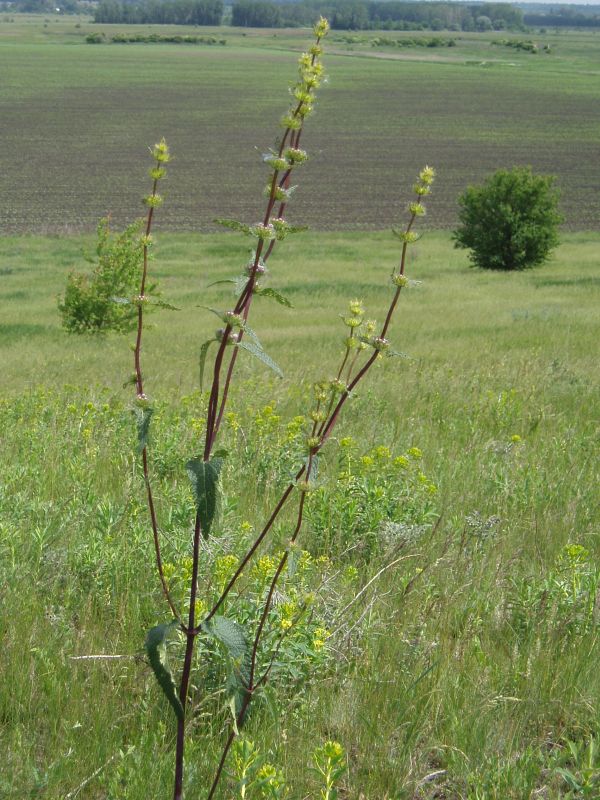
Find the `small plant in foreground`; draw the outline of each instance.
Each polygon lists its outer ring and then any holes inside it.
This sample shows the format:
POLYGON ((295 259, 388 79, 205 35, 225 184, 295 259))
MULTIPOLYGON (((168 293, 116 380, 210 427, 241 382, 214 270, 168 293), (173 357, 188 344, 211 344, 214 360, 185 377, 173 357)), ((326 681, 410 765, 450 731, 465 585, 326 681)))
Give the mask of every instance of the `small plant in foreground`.
POLYGON ((516 167, 511 170, 499 170, 487 179, 483 185, 469 187, 459 199, 460 209, 459 214, 460 226, 452 233, 456 247, 470 249, 469 257, 474 266, 486 269, 511 271, 527 269, 542 264, 548 257, 551 251, 558 243, 558 226, 562 219, 557 209, 558 193, 553 187, 554 180, 552 176, 534 175, 530 168, 516 167))
MULTIPOLYGON (((280 662, 291 655, 290 643, 309 634, 312 644, 299 643, 309 660, 318 659, 330 634, 315 614, 308 623, 312 598, 284 590, 289 578, 297 573, 302 556, 298 541, 316 481, 319 454, 332 435, 342 411, 355 388, 380 359, 396 355, 387 337, 402 290, 411 284, 405 274, 408 247, 419 237, 412 230, 417 218, 425 214, 424 197, 430 193, 435 170, 425 166, 413 187, 415 198, 409 205, 406 229, 394 232, 402 243, 400 261, 389 276, 390 301, 382 326, 366 318, 361 301, 353 300, 342 318, 345 329, 342 352, 336 372, 315 382, 304 414, 294 422, 293 471, 264 525, 241 556, 227 552, 217 561, 211 576, 220 575, 212 586, 201 588, 204 555, 209 548, 220 505, 221 480, 229 453, 216 445, 223 423, 231 419, 226 412, 232 379, 239 352, 245 350, 279 373, 248 323, 253 299, 263 297, 288 304, 276 291, 264 286, 268 260, 276 244, 300 229, 288 224, 284 215, 292 195, 291 176, 309 157, 300 145, 304 122, 312 110, 315 92, 322 80, 321 41, 330 27, 323 18, 315 26, 316 43, 299 60, 299 79, 291 89, 292 105, 281 121, 284 132, 277 146, 262 157, 270 172, 265 213, 261 220, 251 225, 234 220, 218 220, 225 226, 253 239, 254 249, 242 275, 234 282, 239 296, 233 307, 226 310, 208 309, 218 317, 221 326, 201 350, 201 374, 211 343, 216 346, 200 453, 186 462, 195 508, 193 533, 183 570, 165 560, 151 478, 149 435, 154 407, 145 390, 141 359, 145 307, 152 301, 147 295, 149 242, 154 212, 161 203, 157 188, 170 154, 164 141, 154 147, 153 189, 145 201, 148 211, 142 246, 142 268, 139 288, 133 299, 122 298, 136 309, 138 323, 134 354, 137 430, 159 579, 173 618, 152 628, 145 637, 148 660, 177 720, 173 800, 183 798, 185 744, 195 718, 199 692, 224 694, 230 713, 227 736, 206 797, 213 798, 226 771, 227 757, 248 717, 253 702, 282 670, 280 662), (215 686, 195 677, 221 653, 225 669, 214 673, 223 680, 215 686), (289 530, 276 532, 283 511, 294 502, 289 530), (184 644, 177 685, 168 659, 177 664, 177 645, 184 644), (275 548, 271 555, 258 554, 270 539, 275 548)), ((336 798, 335 784, 345 768, 342 747, 329 742, 318 754, 316 765, 326 783, 320 797, 329 800, 336 798)), ((277 768, 264 764, 255 774, 265 797, 285 797, 285 783, 277 768)), ((247 772, 252 766, 251 753, 241 754, 247 772)), ((387 460, 386 450, 366 458, 387 460)), ((421 452, 414 448, 411 457, 417 461, 421 452)), ((416 481, 432 487, 424 475, 416 481)), ((268 426, 272 413, 261 421, 268 426)))

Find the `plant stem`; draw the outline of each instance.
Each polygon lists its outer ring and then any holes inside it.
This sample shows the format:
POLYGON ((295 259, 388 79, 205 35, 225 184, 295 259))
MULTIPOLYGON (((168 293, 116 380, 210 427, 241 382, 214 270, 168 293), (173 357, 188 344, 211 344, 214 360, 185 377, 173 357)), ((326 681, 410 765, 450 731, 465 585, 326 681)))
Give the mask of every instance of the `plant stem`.
POLYGON ((201 533, 200 517, 197 512, 195 523, 193 543, 193 559, 188 624, 186 634, 186 647, 179 691, 179 698, 184 712, 182 718, 178 720, 177 733, 175 767, 175 779, 173 800, 181 800, 183 796, 183 780, 185 737, 185 721, 188 689, 189 685, 195 640, 197 633, 195 629, 195 610, 197 591, 200 537, 201 533))

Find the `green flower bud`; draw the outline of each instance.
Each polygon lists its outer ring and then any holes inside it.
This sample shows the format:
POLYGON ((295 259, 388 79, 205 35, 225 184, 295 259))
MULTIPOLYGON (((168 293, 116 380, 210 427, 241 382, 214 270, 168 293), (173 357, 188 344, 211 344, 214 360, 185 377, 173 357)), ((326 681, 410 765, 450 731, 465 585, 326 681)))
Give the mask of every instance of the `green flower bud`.
POLYGON ((426 165, 419 174, 419 179, 423 184, 427 185, 431 185, 435 177, 435 169, 426 165))
POLYGON ((420 239, 420 235, 412 231, 401 231, 393 230, 394 235, 406 244, 410 244, 414 243, 420 239))
POLYGON ((337 379, 330 382, 330 386, 335 394, 341 394, 347 390, 347 386, 342 380, 337 379))
POLYGON ((314 437, 310 437, 306 440, 306 444, 309 450, 314 450, 320 443, 320 441, 319 437, 313 436, 314 437))
POLYGON ((389 341, 381 337, 373 337, 370 342, 371 346, 378 352, 381 352, 389 348, 390 344, 389 341))
POLYGON ((167 163, 170 159, 170 155, 168 145, 163 137, 159 143, 155 144, 152 153, 154 159, 158 162, 163 163, 167 163))
POLYGON ((359 327, 362 323, 361 318, 357 317, 345 317, 347 318, 342 317, 344 324, 351 329, 359 327))
POLYGON ((231 327, 234 328, 242 328, 245 323, 244 319, 241 315, 236 313, 232 311, 227 311, 223 316, 223 321, 231 327))
POLYGON ((424 196, 430 194, 430 190, 429 186, 417 183, 413 187, 413 191, 419 196, 424 196))
POLYGON ((282 117, 280 121, 280 125, 284 128, 292 130, 299 130, 302 126, 302 120, 292 114, 287 114, 282 117))
POLYGON ((280 157, 275 154, 270 153, 262 155, 264 162, 268 164, 274 171, 283 171, 288 169, 290 165, 285 159, 280 157))
POLYGON ((149 173, 150 177, 155 180, 159 180, 165 177, 166 173, 166 169, 162 167, 155 167, 151 169, 150 168, 149 173))
POLYGON ((294 166, 304 163, 308 158, 308 154, 304 150, 296 148, 287 148, 285 152, 285 157, 290 164, 294 166))
POLYGON ((320 39, 326 36, 330 29, 330 25, 327 19, 321 16, 317 22, 314 27, 314 33, 316 37, 320 39))
POLYGON ((146 207, 151 208, 156 208, 163 204, 163 199, 161 195, 157 194, 152 194, 143 198, 143 202, 146 207))
POLYGON ((392 276, 392 281, 395 286, 400 287, 404 287, 408 286, 409 282, 408 278, 402 274, 396 274, 392 276))
POLYGON ((261 224, 263 223, 258 223, 250 228, 250 233, 255 236, 261 240, 265 241, 269 241, 276 238, 276 233, 272 224, 266 225, 261 224))
POLYGON ((282 218, 271 218, 270 223, 275 232, 275 239, 278 241, 282 240, 286 237, 290 227, 288 223, 282 218))
POLYGON ((364 307, 361 301, 356 299, 349 302, 349 307, 350 313, 356 316, 363 316, 365 312, 364 311, 364 307))
POLYGON ((302 86, 298 86, 293 90, 293 94, 296 100, 300 102, 311 102, 312 98, 311 94, 302 86))
POLYGON ((408 209, 410 213, 417 217, 425 215, 426 211, 425 206, 418 202, 413 202, 409 204, 408 209))

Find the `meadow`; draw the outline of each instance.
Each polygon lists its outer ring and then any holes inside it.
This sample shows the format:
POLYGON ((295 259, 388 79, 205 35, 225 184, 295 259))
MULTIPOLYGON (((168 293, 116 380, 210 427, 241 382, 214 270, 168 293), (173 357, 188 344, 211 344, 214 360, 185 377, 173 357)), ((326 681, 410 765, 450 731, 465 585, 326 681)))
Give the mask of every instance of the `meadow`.
MULTIPOLYGON (((499 50, 483 37, 467 36, 447 52, 378 48, 332 34, 326 86, 304 143, 314 157, 301 177, 292 220, 319 228, 287 239, 270 262, 269 283, 293 302, 291 310, 258 297, 251 325, 284 373, 282 380, 244 352, 221 441, 228 450, 222 515, 203 551, 203 585, 225 580, 304 452, 302 434, 314 382, 331 377, 347 335, 339 317, 355 297, 363 300, 368 317, 381 320, 390 297, 389 274, 399 255, 398 241, 383 227, 401 224, 414 176, 426 162, 439 169, 423 237, 411 250, 407 274, 418 283, 405 291, 389 338, 404 357, 382 360, 351 401, 321 461, 295 568, 289 570, 270 625, 283 628, 293 599, 308 591, 314 604, 307 621, 294 630, 244 730, 265 758, 284 773, 290 799, 320 797, 313 750, 331 738, 343 744, 347 759, 338 800, 545 800, 600 797, 598 632, 600 585, 598 530, 600 461, 597 344, 600 335, 597 194, 598 144, 592 101, 598 76, 594 35, 549 34, 556 57, 499 50), (552 259, 540 269, 507 275, 474 271, 449 239, 457 192, 470 180, 520 158, 559 177, 568 223, 552 259)), ((144 342, 146 389, 156 403, 149 449, 169 574, 176 592, 189 560, 191 494, 184 465, 200 448, 208 394, 199 388, 198 350, 219 323, 204 307, 227 308, 231 288, 213 282, 237 275, 248 258, 247 241, 234 234, 201 232, 215 215, 255 220, 264 179, 259 156, 271 142, 303 32, 222 32, 226 46, 84 44, 89 22, 18 17, 0 24, 0 46, 9 79, 0 87, 7 158, 0 244, 0 434, 4 465, 0 493, 0 798, 144 800, 171 796, 174 725, 143 651, 144 634, 167 614, 157 579, 132 412, 132 335, 68 336, 61 328, 56 304, 70 269, 85 269, 95 221, 110 207, 116 222, 134 217, 146 185, 144 147, 165 134, 175 150, 165 205, 158 213, 152 274, 178 311, 154 311, 144 342)), ((229 721, 216 660, 193 687, 185 796, 204 798, 229 721)), ((249 592, 261 593, 276 554, 290 536, 287 513, 245 578, 249 592)), ((231 762, 219 798, 241 797, 231 762)), ((232 599, 231 612, 249 613, 242 598, 232 599)))
MULTIPOLYGON (((529 273, 501 275, 474 272, 444 233, 431 232, 418 244, 410 274, 423 282, 403 296, 400 316, 391 333, 393 345, 409 357, 385 361, 353 401, 329 451, 302 543, 324 574, 317 612, 333 635, 318 663, 281 687, 248 722, 248 734, 285 773, 294 797, 313 796, 316 784, 309 766, 315 744, 334 737, 347 748, 349 765, 340 796, 352 798, 513 798, 597 796, 571 793, 561 768, 594 787, 600 765, 586 766, 587 750, 598 734, 597 612, 598 570, 598 374, 594 351, 599 332, 597 234, 568 234, 549 265, 529 273), (378 572, 400 557, 339 620, 335 616, 378 572)), ((68 798, 99 769, 78 797, 135 799, 168 796, 173 732, 151 673, 141 654, 144 631, 164 615, 160 590, 152 580, 152 553, 135 453, 129 389, 121 387, 131 371, 130 337, 72 337, 60 330, 55 303, 67 270, 77 264, 90 238, 8 237, 0 243, 4 396, 1 419, 5 467, 0 528, 3 622, 1 712, 2 796, 68 798), (94 653, 121 655, 119 660, 73 660, 94 653)), ((223 521, 206 556, 217 559, 260 521, 286 473, 299 415, 305 413, 311 381, 326 376, 336 361, 344 332, 337 314, 357 295, 376 318, 387 300, 386 276, 397 255, 397 242, 387 233, 299 234, 272 265, 272 285, 290 297, 294 310, 264 303, 253 322, 267 351, 285 369, 284 381, 245 358, 224 441, 233 452, 228 480, 241 476, 226 497, 223 521), (268 489, 262 497, 247 464, 254 463, 268 489)), ((184 459, 196 450, 207 396, 198 393, 198 349, 215 324, 199 304, 224 305, 227 288, 205 286, 232 273, 245 255, 245 243, 235 235, 159 234, 154 267, 165 295, 183 311, 156 313, 145 346, 148 388, 159 408, 151 449, 169 555, 175 564, 186 552, 184 459)), ((189 755, 189 794, 201 797, 217 751, 199 708, 195 744, 189 755)))

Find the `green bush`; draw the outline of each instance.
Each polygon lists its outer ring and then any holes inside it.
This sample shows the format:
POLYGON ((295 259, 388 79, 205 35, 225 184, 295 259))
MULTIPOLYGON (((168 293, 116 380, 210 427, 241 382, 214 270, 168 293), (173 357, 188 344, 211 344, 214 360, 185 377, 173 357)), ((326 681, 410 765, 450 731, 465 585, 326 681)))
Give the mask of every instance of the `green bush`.
POLYGON ((534 175, 528 167, 516 167, 511 170, 498 170, 480 186, 471 186, 459 198, 460 207, 459 218, 461 225, 453 234, 454 246, 471 249, 470 258, 474 265, 485 269, 506 270, 521 270, 539 265, 546 260, 550 252, 558 243, 558 226, 562 219, 557 209, 558 191, 553 187, 554 177, 534 175))
POLYGON ((70 333, 99 333, 109 331, 123 332, 133 329, 137 319, 137 305, 128 301, 138 292, 143 260, 143 240, 141 236, 141 222, 135 222, 120 233, 111 236, 108 218, 103 218, 98 225, 95 267, 91 275, 73 272, 68 277, 64 296, 58 300, 63 327, 70 333))

